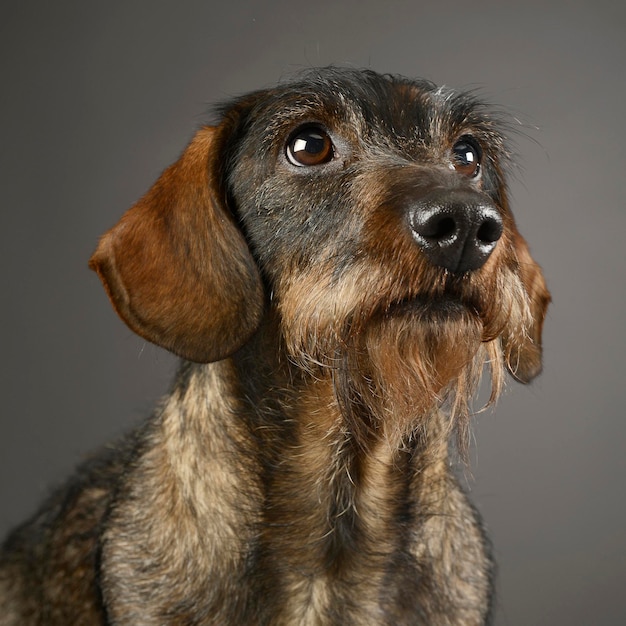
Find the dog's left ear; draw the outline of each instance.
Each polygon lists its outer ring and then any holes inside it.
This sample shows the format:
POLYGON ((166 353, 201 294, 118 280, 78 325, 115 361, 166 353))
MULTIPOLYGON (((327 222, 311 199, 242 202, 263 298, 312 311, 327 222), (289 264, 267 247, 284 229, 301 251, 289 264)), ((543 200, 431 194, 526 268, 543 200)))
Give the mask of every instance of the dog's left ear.
POLYGON ((132 330, 148 340, 190 361, 209 362, 227 357, 243 345, 257 329, 263 312, 263 291, 258 269, 241 232, 227 208, 219 173, 223 166, 221 152, 224 132, 221 127, 205 127, 198 132, 178 161, 165 171, 145 196, 122 217, 118 224, 104 235, 90 261, 90 267, 98 273, 117 312, 132 330))
POLYGON ((533 380, 542 370, 542 331, 547 309, 551 299, 541 268, 534 260, 531 255, 526 242, 521 235, 517 234, 515 244, 521 279, 529 299, 529 303, 532 320, 531 324, 522 337, 514 336, 505 340, 504 345, 508 369, 515 379, 523 383, 527 383, 533 380))

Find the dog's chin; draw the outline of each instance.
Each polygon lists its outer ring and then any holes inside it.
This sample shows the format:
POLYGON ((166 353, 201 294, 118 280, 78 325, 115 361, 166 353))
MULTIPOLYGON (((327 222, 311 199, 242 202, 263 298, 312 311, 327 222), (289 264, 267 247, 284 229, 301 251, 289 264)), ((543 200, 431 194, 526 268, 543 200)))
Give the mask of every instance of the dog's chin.
MULTIPOLYGON (((379 344, 375 351, 384 351, 391 346, 391 338, 396 336, 396 350, 422 360, 427 359, 432 373, 449 369, 447 364, 458 363, 458 366, 452 365, 452 370, 457 369, 472 360, 482 341, 483 322, 477 310, 460 299, 446 296, 441 297, 420 297, 398 303, 389 308, 383 317, 373 321, 368 334, 368 348, 373 349, 375 344, 379 344)), ((444 379, 449 377, 443 374, 444 379)))
POLYGON ((453 322, 458 319, 468 316, 473 316, 480 317, 475 306, 465 302, 460 298, 448 295, 441 296, 419 296, 407 299, 391 305, 388 310, 389 316, 418 316, 426 321, 431 320, 434 322, 438 321, 444 323, 447 321, 453 322))
POLYGON ((486 361, 495 363, 501 360, 496 351, 499 341, 484 341, 485 323, 480 312, 469 300, 454 293, 420 295, 351 311, 349 316, 330 318, 297 309, 293 318, 301 323, 286 326, 290 332, 285 335, 290 361, 318 379, 328 376, 333 380, 335 395, 350 430, 359 441, 366 441, 374 431, 390 437, 406 435, 423 423, 423 417, 444 406, 450 425, 456 424, 460 432, 464 432, 470 402, 486 361), (317 326, 311 327, 312 321, 318 321, 317 326))
POLYGON ((380 379, 395 379, 395 385, 402 379, 417 377, 422 388, 432 397, 439 397, 443 389, 472 363, 482 344, 483 324, 479 314, 460 300, 447 298, 419 298, 393 306, 382 318, 372 321, 365 333, 365 349, 380 379))
POLYGON ((440 335, 450 328, 453 335, 464 334, 466 329, 471 337, 476 339, 476 331, 484 326, 484 319, 477 306, 458 297, 447 295, 441 296, 419 296, 401 301, 388 307, 383 317, 388 321, 397 320, 413 326, 414 332, 440 335))
POLYGON ((445 405, 449 406, 450 427, 468 414, 468 404, 479 380, 486 354, 483 342, 483 324, 478 313, 461 300, 447 297, 435 298, 430 297, 402 301, 371 317, 352 335, 343 339, 342 369, 334 373, 338 382, 337 395, 354 430, 358 431, 363 423, 375 423, 374 430, 379 429, 387 436, 404 436, 423 425, 423 418, 445 405), (359 412, 359 404, 366 408, 369 422, 359 412))

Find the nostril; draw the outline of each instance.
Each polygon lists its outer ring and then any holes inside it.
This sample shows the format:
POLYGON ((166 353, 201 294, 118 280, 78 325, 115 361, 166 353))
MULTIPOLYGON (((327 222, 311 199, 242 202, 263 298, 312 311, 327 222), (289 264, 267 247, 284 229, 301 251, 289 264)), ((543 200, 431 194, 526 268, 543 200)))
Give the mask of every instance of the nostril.
POLYGON ((433 220, 434 224, 432 224, 433 232, 430 237, 437 240, 442 240, 447 238, 454 234, 457 229, 457 225, 454 219, 449 216, 444 216, 437 220, 433 220))
POLYGON ((427 241, 432 243, 443 242, 456 236, 459 226, 456 219, 447 211, 443 211, 439 207, 435 207, 429 210, 423 210, 415 212, 412 216, 411 222, 411 226, 415 234, 427 241))
POLYGON ((479 227, 476 236, 478 241, 482 243, 494 243, 498 241, 502 235, 503 230, 502 223, 499 219, 491 218, 486 218, 479 227))
POLYGON ((429 241, 435 242, 447 239, 454 235, 457 229, 457 224, 454 218, 449 215, 441 214, 433 214, 422 220, 418 219, 414 221, 413 225, 414 231, 429 241))

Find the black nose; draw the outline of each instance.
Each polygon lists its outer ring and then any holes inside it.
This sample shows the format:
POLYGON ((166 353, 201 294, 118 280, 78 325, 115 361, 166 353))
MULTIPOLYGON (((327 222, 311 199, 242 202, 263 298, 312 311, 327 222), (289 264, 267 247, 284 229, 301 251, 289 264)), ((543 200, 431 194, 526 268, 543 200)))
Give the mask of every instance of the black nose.
POLYGON ((437 191, 429 194, 409 209, 408 218, 415 239, 431 263, 444 268, 454 273, 462 273, 478 269, 484 264, 495 248, 503 232, 502 218, 494 206, 485 200, 483 196, 471 191, 437 191))

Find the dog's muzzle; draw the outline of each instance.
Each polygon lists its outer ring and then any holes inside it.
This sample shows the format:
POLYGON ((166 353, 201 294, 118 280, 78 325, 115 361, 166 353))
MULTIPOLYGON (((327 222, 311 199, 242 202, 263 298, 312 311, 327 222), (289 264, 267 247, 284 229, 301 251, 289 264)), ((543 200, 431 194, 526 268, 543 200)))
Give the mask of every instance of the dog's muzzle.
POLYGON ((484 196, 473 191, 459 190, 434 190, 411 205, 408 211, 408 220, 413 236, 430 262, 451 272, 459 274, 478 269, 483 266, 495 248, 503 232, 502 218, 497 210, 484 196))

